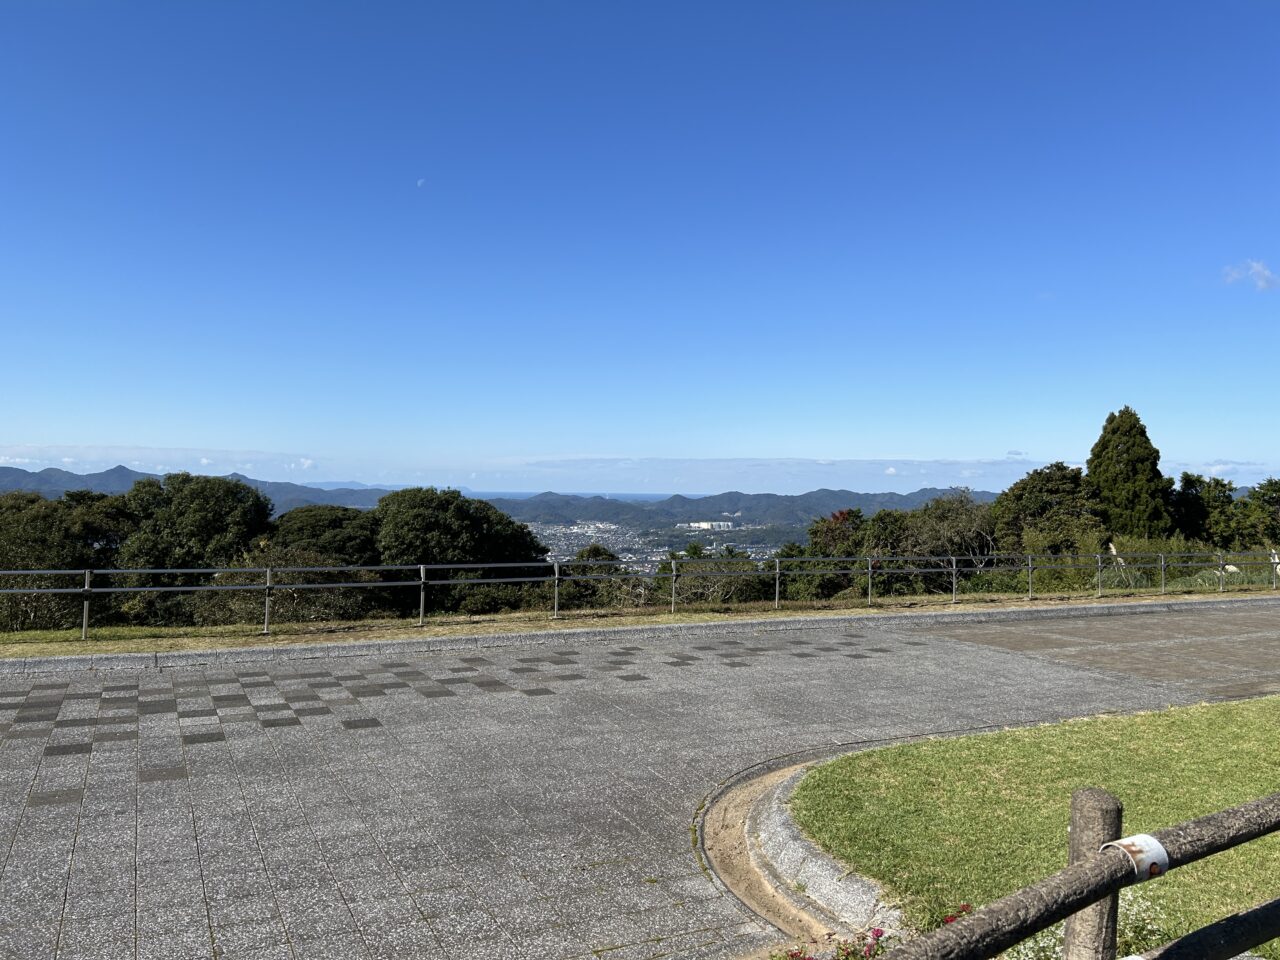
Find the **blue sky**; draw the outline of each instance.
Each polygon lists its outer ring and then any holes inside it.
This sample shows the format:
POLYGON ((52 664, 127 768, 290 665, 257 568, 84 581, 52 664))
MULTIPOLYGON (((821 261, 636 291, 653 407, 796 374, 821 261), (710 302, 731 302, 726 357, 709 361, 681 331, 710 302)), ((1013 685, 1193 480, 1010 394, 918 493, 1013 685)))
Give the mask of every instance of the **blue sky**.
POLYGON ((0 321, 4 329, 0 463, 91 469, 114 462, 225 472, 247 466, 264 478, 453 483, 484 489, 689 490, 820 485, 893 490, 956 483, 996 489, 1044 461, 1083 462, 1107 412, 1129 403, 1141 413, 1171 472, 1191 467, 1248 482, 1280 471, 1276 358, 1280 349, 1280 126, 1275 123, 1280 6, 1268 0, 1184 3, 721 2, 167 3, 20 1, 0 7, 0 321))

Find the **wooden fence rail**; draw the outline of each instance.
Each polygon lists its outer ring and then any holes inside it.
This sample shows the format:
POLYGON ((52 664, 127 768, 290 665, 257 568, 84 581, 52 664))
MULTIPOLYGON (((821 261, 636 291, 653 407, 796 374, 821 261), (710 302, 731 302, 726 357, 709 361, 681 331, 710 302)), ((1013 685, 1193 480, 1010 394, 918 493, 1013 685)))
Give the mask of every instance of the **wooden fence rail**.
MULTIPOLYGON (((1280 830, 1280 797, 1279 793, 1145 835, 1136 835, 1110 844, 1040 881, 1015 892, 929 934, 900 945, 885 955, 885 960, 987 960, 1056 923, 1116 895, 1122 887, 1153 879, 1174 869, 1280 830)), ((1273 901, 1223 920, 1148 953, 1144 958, 1168 960, 1229 958, 1280 935, 1280 901, 1273 901)), ((1096 916, 1084 927, 1093 933, 1080 934, 1066 949, 1083 951, 1076 956, 1095 956, 1103 960, 1114 960, 1116 929, 1096 916)), ((1108 806, 1091 789, 1073 795, 1073 827, 1085 806, 1094 805, 1100 812, 1108 806)))

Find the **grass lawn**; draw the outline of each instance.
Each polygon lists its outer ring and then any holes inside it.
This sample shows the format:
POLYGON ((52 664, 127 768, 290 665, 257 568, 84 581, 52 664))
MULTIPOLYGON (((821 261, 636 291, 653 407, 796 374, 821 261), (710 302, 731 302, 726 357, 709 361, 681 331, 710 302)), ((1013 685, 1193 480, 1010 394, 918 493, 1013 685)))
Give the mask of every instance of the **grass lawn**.
MULTIPOLYGON (((1111 594, 1100 600, 1062 595, 1037 596, 1033 602, 1017 596, 963 597, 959 604, 951 604, 949 596, 878 597, 873 610, 858 602, 822 601, 784 601, 781 610, 775 610, 771 602, 710 605, 682 604, 674 615, 661 606, 631 609, 569 610, 553 621, 549 611, 528 610, 484 615, 431 614, 422 627, 413 619, 371 619, 355 621, 291 623, 274 620, 269 638, 261 635, 260 624, 211 625, 172 627, 97 626, 91 622, 87 641, 81 641, 79 629, 0 632, 0 658, 138 652, 161 652, 307 643, 328 643, 549 631, 570 629, 648 626, 771 618, 839 616, 919 612, 961 612, 1011 608, 1153 602, 1170 598, 1111 594)), ((1219 594, 1176 598, 1216 600, 1219 594)))
MULTIPOLYGON (((1125 716, 1108 716, 963 738, 931 740, 850 755, 813 769, 794 792, 791 809, 801 828, 837 859, 880 882, 916 928, 930 929, 965 901, 980 906, 1065 866, 1070 792, 1080 786, 1096 786, 1112 791, 1124 804, 1124 834, 1150 832, 1280 790, 1280 696, 1125 716)), ((1234 912, 1280 896, 1280 835, 1273 835, 1188 866, 1141 887, 1164 910, 1170 934, 1180 934, 1234 912)), ((1279 939, 1257 951, 1268 958, 1280 958, 1279 939)))

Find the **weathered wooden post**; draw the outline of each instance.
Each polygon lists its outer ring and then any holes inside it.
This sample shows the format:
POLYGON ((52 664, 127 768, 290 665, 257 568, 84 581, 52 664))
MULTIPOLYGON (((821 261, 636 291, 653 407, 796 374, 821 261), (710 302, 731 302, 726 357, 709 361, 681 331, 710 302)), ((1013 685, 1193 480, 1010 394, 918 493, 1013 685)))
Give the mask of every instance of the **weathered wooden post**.
MULTIPOLYGON (((1104 844, 1122 838, 1123 806, 1117 798, 1105 790, 1094 788, 1082 788, 1072 793, 1068 848, 1070 865, 1095 855, 1104 844)), ((1116 960, 1118 893, 1114 893, 1068 917, 1065 926, 1063 960, 1116 960)))

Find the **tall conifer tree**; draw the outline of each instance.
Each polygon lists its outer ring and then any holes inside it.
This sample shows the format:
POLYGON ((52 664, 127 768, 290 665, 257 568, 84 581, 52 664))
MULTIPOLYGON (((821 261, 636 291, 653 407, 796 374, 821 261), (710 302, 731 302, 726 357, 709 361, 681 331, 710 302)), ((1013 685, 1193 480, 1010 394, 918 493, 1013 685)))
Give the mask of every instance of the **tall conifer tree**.
POLYGON ((1172 481, 1163 477, 1159 469, 1159 452, 1149 439, 1145 426, 1132 408, 1125 406, 1121 411, 1110 413, 1087 461, 1087 482, 1098 504, 1103 523, 1112 536, 1165 537, 1173 530, 1169 502, 1173 486, 1172 481))

